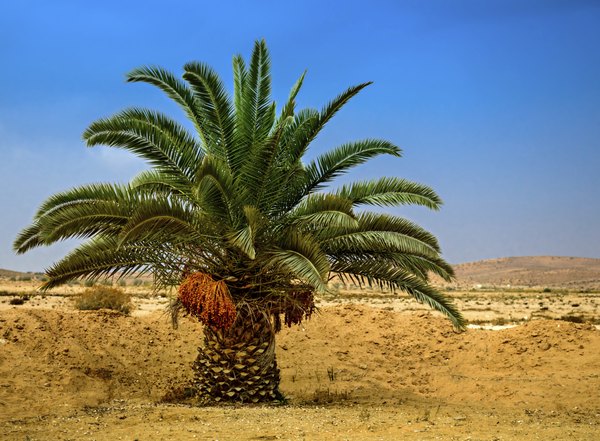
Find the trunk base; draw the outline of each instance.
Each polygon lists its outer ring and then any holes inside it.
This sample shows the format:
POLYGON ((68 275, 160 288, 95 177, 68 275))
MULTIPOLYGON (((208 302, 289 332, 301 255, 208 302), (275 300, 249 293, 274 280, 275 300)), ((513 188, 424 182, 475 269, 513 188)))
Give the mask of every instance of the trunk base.
POLYGON ((197 396, 202 404, 282 402, 284 398, 279 389, 280 376, 275 357, 275 336, 270 320, 262 314, 239 314, 231 329, 220 330, 205 326, 204 335, 204 346, 199 348, 199 352, 193 366, 195 372, 194 385, 197 391, 197 396))

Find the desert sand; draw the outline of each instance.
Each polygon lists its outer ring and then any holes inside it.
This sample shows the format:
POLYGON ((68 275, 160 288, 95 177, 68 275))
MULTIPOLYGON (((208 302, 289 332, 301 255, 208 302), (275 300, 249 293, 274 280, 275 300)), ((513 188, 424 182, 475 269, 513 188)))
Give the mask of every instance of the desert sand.
POLYGON ((456 333, 447 319, 406 297, 396 298, 346 286, 335 297, 320 299, 320 313, 300 326, 282 330, 277 339, 277 356, 282 375, 281 388, 289 402, 280 406, 199 407, 181 397, 192 376, 191 365, 203 336, 199 323, 184 317, 176 330, 164 312, 168 298, 150 295, 149 281, 127 281, 125 289, 134 296, 135 308, 130 317, 108 311, 87 312, 74 309, 72 297, 85 288, 80 285, 65 286, 44 297, 35 292, 39 275, 0 271, 0 440, 398 440, 600 440, 600 259, 545 257, 499 259, 456 265, 458 281, 444 287, 473 326, 463 333, 456 333), (23 305, 12 305, 10 300, 31 296, 23 305))
POLYGON ((322 307, 320 313, 302 325, 281 331, 277 341, 277 355, 282 374, 282 389, 289 401, 283 406, 198 407, 176 399, 191 377, 190 367, 202 338, 199 324, 185 317, 175 330, 160 308, 151 308, 152 299, 130 317, 107 311, 89 312, 74 310, 68 301, 52 307, 31 301, 19 306, 4 305, 0 312, 0 439, 9 440, 335 440, 597 440, 600 432, 600 332, 591 324, 539 318, 502 330, 471 329, 457 334, 448 321, 437 314, 421 311, 400 311, 385 305, 371 305, 353 302, 322 307))

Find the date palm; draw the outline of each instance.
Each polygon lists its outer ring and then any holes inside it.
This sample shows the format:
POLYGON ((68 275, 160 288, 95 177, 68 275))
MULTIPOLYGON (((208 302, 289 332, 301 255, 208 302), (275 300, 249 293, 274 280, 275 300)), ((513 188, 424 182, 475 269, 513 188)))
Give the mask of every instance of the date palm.
POLYGON ((264 40, 255 43, 248 65, 239 55, 233 58, 234 86, 230 97, 217 73, 204 63, 186 63, 182 80, 159 67, 143 67, 128 73, 128 81, 148 83, 159 88, 185 112, 194 133, 163 113, 134 107, 92 123, 83 135, 88 146, 104 145, 124 149, 146 160, 150 167, 124 186, 106 183, 86 185, 53 195, 42 204, 32 223, 17 238, 13 247, 19 253, 68 238, 84 238, 84 242, 47 271, 48 280, 41 289, 49 289, 75 279, 93 280, 151 272, 158 287, 179 287, 173 310, 197 317, 204 325, 204 342, 194 365, 198 395, 205 402, 224 401, 258 402, 279 399, 279 373, 275 358, 274 335, 284 325, 298 324, 314 312, 314 296, 327 292, 329 279, 405 292, 446 315, 458 329, 465 327, 463 318, 449 300, 427 283, 431 272, 449 281, 453 276, 452 268, 442 259, 435 236, 404 218, 357 209, 368 206, 397 206, 411 203, 437 210, 441 202, 435 192, 427 186, 392 177, 357 182, 332 189, 327 187, 333 179, 378 155, 400 156, 402 150, 386 140, 370 139, 346 143, 305 163, 303 159, 311 143, 335 113, 370 83, 350 87, 321 109, 295 110, 295 99, 305 78, 302 74, 279 111, 271 99, 270 59, 264 40))

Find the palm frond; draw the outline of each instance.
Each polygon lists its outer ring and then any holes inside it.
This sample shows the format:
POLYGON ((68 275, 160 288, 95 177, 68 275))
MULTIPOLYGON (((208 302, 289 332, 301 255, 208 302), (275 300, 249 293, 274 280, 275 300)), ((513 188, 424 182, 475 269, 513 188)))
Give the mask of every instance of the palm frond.
POLYGON ((452 267, 440 257, 424 256, 404 253, 400 253, 387 250, 382 250, 378 251, 338 251, 334 254, 330 256, 330 260, 337 263, 360 262, 367 264, 369 262, 383 262, 402 269, 426 281, 429 280, 430 274, 434 274, 442 278, 447 281, 451 281, 454 276, 454 271, 452 267))
POLYGON ((373 83, 371 82, 366 82, 349 88, 332 100, 320 111, 316 123, 312 125, 310 129, 300 141, 296 149, 296 153, 299 157, 303 156, 310 143, 315 139, 320 132, 332 118, 348 101, 359 93, 363 89, 373 83))
POLYGON ((294 114, 295 106, 295 99, 301 88, 306 75, 306 70, 303 73, 293 86, 290 91, 288 98, 286 102, 282 107, 280 119, 290 116, 294 114))
POLYGON ((243 216, 235 210, 237 197, 236 191, 231 173, 224 161, 212 156, 206 156, 202 162, 197 172, 195 180, 196 184, 194 192, 199 205, 208 213, 223 222, 237 227, 243 216))
POLYGON ((379 155, 387 154, 399 157, 402 151, 396 146, 388 141, 372 139, 363 140, 363 141, 348 143, 322 154, 306 166, 306 172, 307 176, 305 190, 306 193, 318 190, 325 184, 329 182, 333 179, 346 172, 351 168, 361 164, 379 155))
POLYGON ((257 235, 266 222, 265 218, 256 207, 247 205, 243 209, 247 224, 233 234, 229 235, 229 239, 230 243, 239 249, 251 259, 255 259, 256 255, 256 251, 254 243, 257 235))
POLYGON ((238 230, 235 233, 228 235, 229 243, 234 246, 241 251, 252 260, 256 258, 256 250, 254 246, 254 233, 252 228, 250 225, 246 225, 246 226, 238 230))
POLYGON ((287 126, 282 135, 281 142, 282 145, 280 162, 291 164, 301 159, 305 151, 305 146, 306 140, 319 124, 319 119, 320 115, 317 109, 305 108, 297 112, 294 116, 293 122, 287 126))
POLYGON ((236 127, 240 126, 239 118, 242 116, 238 109, 241 109, 243 100, 244 92, 244 86, 247 80, 246 79, 248 74, 245 62, 241 55, 237 55, 233 57, 233 62, 234 94, 234 104, 236 123, 236 127))
POLYGON ((350 200, 332 194, 318 193, 314 193, 309 195, 286 216, 285 222, 289 222, 298 226, 303 226, 312 229, 318 229, 324 227, 334 229, 340 229, 345 231, 349 229, 353 230, 359 227, 359 223, 356 218, 352 210, 352 204, 350 200))
POLYGON ((151 197, 142 196, 138 200, 134 210, 120 230, 119 238, 121 244, 133 241, 156 241, 160 243, 197 242, 202 241, 204 236, 202 228, 208 227, 206 220, 202 216, 202 212, 184 201, 172 196, 155 195, 151 197))
POLYGON ((205 146, 207 143, 207 130, 204 124, 202 115, 198 110, 194 95, 184 82, 178 79, 171 73, 160 67, 154 66, 144 66, 133 70, 126 76, 128 82, 142 82, 153 85, 161 89, 165 94, 179 105, 193 123, 205 146))
POLYGON ((294 277, 308 284, 313 287, 319 292, 326 292, 327 288, 326 279, 330 269, 329 262, 326 255, 321 249, 318 243, 309 234, 302 234, 297 231, 288 231, 281 239, 278 248, 267 250, 268 259, 266 263, 266 268, 270 268, 283 269, 289 271, 294 277))
POLYGON ((22 254, 36 247, 44 245, 44 242, 40 234, 40 225, 36 220, 30 226, 22 230, 18 235, 15 240, 13 244, 13 250, 18 254, 22 254))
POLYGON ((255 43, 250 62, 244 81, 240 105, 236 110, 238 117, 237 131, 239 136, 238 141, 239 145, 252 148, 266 138, 274 124, 275 108, 270 100, 271 88, 270 65, 270 58, 265 42, 262 40, 255 43))
POLYGON ((79 204, 62 208, 42 217, 39 222, 44 226, 40 229, 40 236, 47 245, 69 238, 86 238, 101 234, 117 234, 121 228, 126 223, 132 207, 122 204, 118 204, 108 201, 100 201, 92 204, 79 204))
POLYGON ((247 201, 267 210, 273 205, 273 200, 270 198, 274 192, 268 189, 273 187, 273 180, 278 174, 276 169, 281 166, 277 161, 277 156, 280 146, 280 138, 286 126, 292 122, 292 117, 291 116, 279 120, 276 127, 266 140, 253 148, 248 154, 245 162, 238 175, 237 186, 244 193, 244 197, 247 201))
POLYGON ((409 205, 419 205, 427 207, 431 209, 438 210, 442 203, 441 199, 430 187, 403 179, 390 177, 383 177, 375 180, 359 182, 355 182, 349 185, 345 185, 334 194, 346 198, 352 201, 354 205, 367 205, 386 206, 409 205))
POLYGON ((403 253, 431 258, 437 257, 438 253, 426 244, 409 236, 393 232, 383 231, 362 231, 337 236, 334 238, 325 240, 321 242, 325 251, 331 254, 350 251, 358 253, 362 251, 366 252, 388 250, 397 253, 403 253))
POLYGON ((363 89, 368 86, 372 84, 372 82, 366 82, 350 87, 328 103, 321 111, 320 116, 320 124, 318 129, 314 136, 318 133, 327 122, 351 99, 355 96, 363 89))
POLYGON ((82 244, 46 271, 49 280, 42 285, 41 290, 47 290, 72 280, 81 279, 95 280, 106 277, 122 277, 134 272, 141 273, 150 270, 149 265, 161 258, 167 258, 165 251, 158 248, 156 244, 131 244, 119 247, 116 237, 100 237, 82 244))
POLYGON ((155 170, 146 170, 141 172, 131 180, 130 185, 132 189, 139 192, 152 193, 173 194, 188 198, 192 196, 193 187, 189 181, 180 179, 177 177, 170 174, 155 170))
POLYGON ((113 116, 95 121, 85 130, 83 137, 88 146, 105 145, 122 148, 131 152, 146 160, 158 170, 179 175, 188 179, 193 179, 194 165, 202 158, 203 154, 201 147, 186 130, 173 120, 159 113, 148 110, 133 108, 120 112, 113 116))
POLYGON ((207 130, 208 143, 206 149, 221 158, 227 160, 231 167, 239 160, 233 140, 235 122, 230 98, 221 79, 211 67, 203 63, 192 62, 185 65, 183 77, 191 86, 193 91, 197 110, 203 118, 203 122, 207 130))
POLYGON ((356 215, 359 226, 353 229, 347 229, 331 228, 321 230, 317 236, 319 240, 324 241, 355 233, 368 232, 383 232, 396 233, 402 236, 406 236, 423 243, 425 246, 438 253, 440 252, 440 248, 438 240, 433 234, 414 223, 404 218, 380 213, 362 212, 356 215))
POLYGON ((105 183, 97 183, 79 186, 62 192, 54 194, 41 204, 36 213, 34 218, 38 219, 55 211, 68 206, 72 206, 78 204, 92 204, 101 201, 112 201, 116 203, 126 200, 131 193, 131 189, 127 186, 105 183))
POLYGON ((349 263, 337 263, 332 266, 332 271, 339 274, 342 277, 349 274, 357 277, 361 281, 365 281, 370 285, 375 285, 381 287, 386 287, 393 290, 400 290, 406 292, 418 301, 426 304, 433 309, 442 313, 449 318, 457 329, 462 330, 466 329, 466 321, 462 315, 447 297, 429 285, 423 280, 410 273, 405 270, 383 262, 379 262, 367 261, 369 262, 349 263))
POLYGON ((78 187, 53 195, 43 203, 36 214, 34 223, 20 234, 15 243, 15 250, 22 252, 39 245, 48 245, 60 240, 71 238, 81 238, 90 237, 98 234, 115 233, 125 223, 131 211, 132 197, 131 188, 127 186, 107 184, 92 184, 78 187))

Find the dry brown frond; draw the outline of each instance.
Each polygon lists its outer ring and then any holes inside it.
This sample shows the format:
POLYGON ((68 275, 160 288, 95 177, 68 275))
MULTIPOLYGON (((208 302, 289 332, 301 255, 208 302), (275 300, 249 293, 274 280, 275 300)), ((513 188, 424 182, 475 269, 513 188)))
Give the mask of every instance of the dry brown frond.
POLYGON ((288 303, 284 313, 284 322, 289 327, 296 324, 300 324, 305 319, 309 319, 315 310, 314 295, 312 291, 298 291, 291 294, 288 303))

